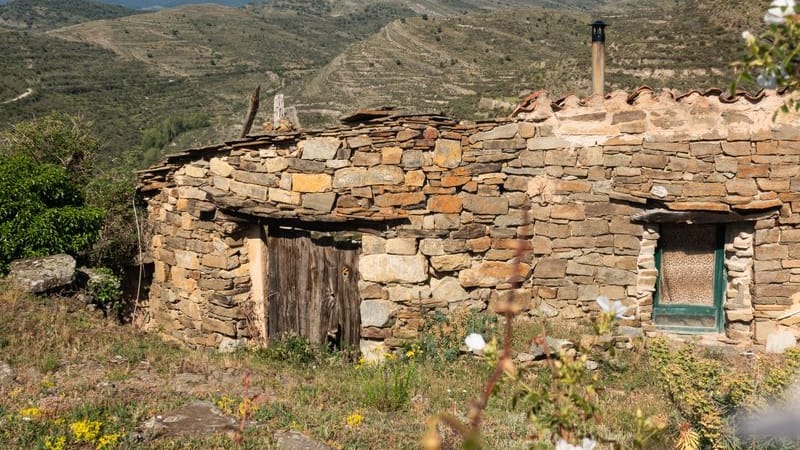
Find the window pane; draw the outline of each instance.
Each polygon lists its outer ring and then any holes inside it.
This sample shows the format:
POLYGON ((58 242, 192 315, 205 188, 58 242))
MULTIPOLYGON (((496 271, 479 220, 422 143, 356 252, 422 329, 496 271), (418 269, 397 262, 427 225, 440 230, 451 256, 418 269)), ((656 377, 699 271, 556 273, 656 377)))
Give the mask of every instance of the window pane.
POLYGON ((714 224, 708 225, 663 224, 659 243, 662 249, 659 288, 659 304, 663 306, 676 305, 714 306, 715 251, 717 244, 718 227, 714 224))

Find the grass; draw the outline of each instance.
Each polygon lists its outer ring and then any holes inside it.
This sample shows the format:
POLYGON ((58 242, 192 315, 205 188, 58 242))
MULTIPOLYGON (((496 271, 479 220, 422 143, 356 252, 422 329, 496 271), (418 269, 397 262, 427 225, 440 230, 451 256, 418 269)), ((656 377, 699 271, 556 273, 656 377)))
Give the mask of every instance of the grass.
MULTIPOLYGON (((258 425, 246 429, 245 448, 271 448, 273 431, 291 429, 305 432, 338 448, 357 449, 373 448, 378 441, 383 448, 396 449, 417 448, 425 429, 423 418, 452 410, 463 416, 468 401, 477 395, 481 381, 488 373, 488 367, 480 360, 463 357, 447 363, 422 358, 416 365, 418 379, 411 400, 396 409, 365 405, 362 380, 354 362, 342 355, 317 351, 312 359, 304 356, 293 361, 281 352, 271 359, 268 352, 245 352, 229 355, 187 350, 131 328, 109 322, 71 298, 38 298, 7 291, 0 294, 0 340, 3 344, 3 357, 15 373, 15 383, 0 383, 0 441, 12 448, 36 448, 48 436, 63 435, 66 424, 81 420, 101 421, 104 432, 130 435, 141 422, 154 415, 197 398, 217 401, 224 395, 241 401, 242 390, 241 377, 245 370, 252 374, 252 392, 262 392, 268 400, 253 415, 258 425), (209 380, 208 385, 192 392, 177 388, 173 380, 192 373, 209 380), (43 410, 42 416, 30 421, 20 419, 19 411, 35 406, 43 410), (347 417, 357 412, 364 416, 356 428, 347 424, 347 417), (55 409, 46 405, 58 398, 55 409)), ((512 409, 509 398, 503 397, 490 403, 486 426, 488 447, 501 449, 525 448, 525 437, 529 431, 525 415, 512 409)), ((234 448, 227 436, 193 439, 162 439, 140 443, 122 439, 120 448, 234 448)), ((640 382, 621 375, 615 382, 616 390, 633 385, 646 386, 644 375, 631 372, 640 382)), ((645 409, 654 412, 666 408, 665 399, 645 393, 645 409)), ((535 326, 522 326, 516 338, 523 342, 538 332, 535 326)), ((563 327, 560 331, 568 335, 575 330, 563 327)))
MULTIPOLYGON (((363 370, 349 356, 290 344, 274 350, 244 351, 225 355, 204 351, 192 351, 102 318, 99 313, 87 311, 76 299, 32 297, 4 289, 0 296, 0 341, 2 360, 12 368, 15 380, 0 380, 0 443, 0 448, 42 448, 46 439, 70 435, 69 425, 84 420, 101 422, 100 434, 120 436, 117 448, 168 449, 194 449, 237 448, 229 435, 137 441, 135 433, 140 423, 155 415, 197 399, 213 401, 235 419, 244 394, 243 375, 250 373, 249 395, 259 394, 262 401, 252 413, 250 425, 245 429, 243 448, 273 448, 276 430, 297 430, 339 449, 411 449, 418 448, 427 418, 446 411, 464 419, 470 401, 476 397, 491 369, 482 360, 465 355, 451 361, 424 357, 414 360, 415 379, 408 398, 390 407, 370 400, 363 370), (37 408, 41 415, 25 420, 22 416, 26 408, 37 408), (182 380, 189 378, 199 382, 193 384, 182 380)), ((632 351, 619 353, 617 369, 603 367, 600 393, 603 426, 609 436, 629 443, 637 407, 647 415, 667 414, 671 425, 649 449, 671 449, 681 421, 664 392, 653 382, 657 377, 640 347, 632 351)), ((524 412, 513 407, 509 386, 501 384, 499 394, 490 401, 483 426, 486 449, 526 449, 531 429, 524 412)), ((573 339, 591 329, 589 323, 545 323, 547 335, 573 339)), ((540 322, 519 322, 514 337, 515 348, 524 349, 534 336, 542 334, 540 322)), ((543 375, 544 366, 535 365, 521 371, 523 378, 533 383, 543 375)), ((724 359, 726 364, 742 367, 747 361, 720 354, 708 354, 711 358, 724 359)), ((459 437, 445 430, 445 448, 458 448, 459 437)))

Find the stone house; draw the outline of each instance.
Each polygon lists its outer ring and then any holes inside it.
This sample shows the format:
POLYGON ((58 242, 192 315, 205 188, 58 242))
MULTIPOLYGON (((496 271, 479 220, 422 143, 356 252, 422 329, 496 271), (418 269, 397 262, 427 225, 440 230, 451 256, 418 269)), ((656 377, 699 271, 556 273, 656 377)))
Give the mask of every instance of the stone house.
POLYGON ((649 333, 705 333, 709 339, 744 346, 764 343, 771 333, 800 331, 800 115, 776 113, 788 98, 774 93, 726 95, 717 90, 680 95, 643 88, 633 93, 616 92, 583 100, 572 96, 553 102, 543 93, 528 98, 509 119, 475 123, 434 115, 355 115, 347 125, 326 130, 269 133, 178 153, 140 174, 139 193, 147 198, 154 276, 145 310, 147 327, 194 346, 232 348, 249 342, 264 344, 286 332, 300 333, 319 343, 330 340, 368 350, 382 343, 394 347, 417 337, 426 313, 467 308, 493 309, 514 294, 510 281, 516 274, 525 281, 516 294, 525 315, 575 319, 592 314, 597 295, 621 300, 636 312, 629 324, 649 333), (521 264, 513 260, 520 241, 527 247, 521 264))

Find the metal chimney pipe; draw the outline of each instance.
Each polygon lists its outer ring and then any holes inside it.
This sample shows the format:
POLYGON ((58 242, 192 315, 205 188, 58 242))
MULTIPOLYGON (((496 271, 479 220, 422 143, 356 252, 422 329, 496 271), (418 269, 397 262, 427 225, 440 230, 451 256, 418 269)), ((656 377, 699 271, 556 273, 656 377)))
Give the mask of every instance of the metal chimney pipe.
POLYGON ((604 96, 605 72, 605 28, 607 24, 600 20, 591 23, 592 31, 592 59, 593 74, 592 83, 592 94, 597 95, 604 96))

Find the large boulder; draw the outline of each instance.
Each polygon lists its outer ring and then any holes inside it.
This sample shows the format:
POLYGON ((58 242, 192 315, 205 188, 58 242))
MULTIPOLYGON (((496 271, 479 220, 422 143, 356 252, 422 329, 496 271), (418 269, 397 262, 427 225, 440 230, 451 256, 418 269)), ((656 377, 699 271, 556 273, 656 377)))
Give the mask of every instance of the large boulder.
POLYGON ((10 265, 9 278, 14 286, 30 293, 42 293, 72 284, 75 276, 76 262, 72 256, 65 254, 59 254, 40 258, 31 258, 13 261, 10 265))

